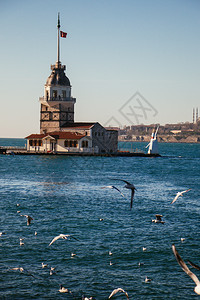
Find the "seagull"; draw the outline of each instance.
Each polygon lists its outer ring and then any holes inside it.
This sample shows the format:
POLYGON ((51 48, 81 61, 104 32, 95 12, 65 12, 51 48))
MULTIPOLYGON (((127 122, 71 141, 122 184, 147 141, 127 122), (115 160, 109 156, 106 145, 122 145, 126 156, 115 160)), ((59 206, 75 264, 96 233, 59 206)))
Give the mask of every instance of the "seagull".
POLYGON ((20 246, 24 245, 24 241, 23 243, 24 238, 20 238, 20 246))
POLYGON ((164 224, 166 222, 162 221, 162 218, 163 216, 159 214, 154 215, 156 216, 156 219, 153 219, 152 222, 155 223, 160 223, 164 224))
POLYGON ((131 189, 131 201, 130 208, 131 210, 133 202, 134 194, 136 189, 134 185, 124 180, 118 179, 119 180, 120 180, 126 183, 126 185, 124 187, 128 189, 131 189))
POLYGON ((114 295, 119 292, 121 292, 125 294, 127 299, 129 300, 129 297, 127 292, 121 288, 116 288, 118 289, 114 289, 108 298, 109 299, 114 295))
POLYGON ((51 267, 50 270, 50 275, 56 274, 55 270, 56 268, 56 267, 51 267))
POLYGON ((24 268, 22 267, 15 267, 10 269, 11 270, 19 270, 21 272, 25 271, 24 270, 24 268))
POLYGON ((48 266, 48 264, 44 264, 42 261, 42 268, 44 268, 48 266))
POLYGON ((151 279, 146 276, 145 279, 145 283, 148 283, 152 281, 152 279, 151 279))
POLYGON ((35 237, 37 235, 37 231, 35 231, 34 235, 35 233, 35 237))
POLYGON ((145 247, 142 248, 144 252, 145 251, 148 249, 145 247))
POLYGON ((27 219, 27 225, 30 225, 32 220, 34 219, 28 215, 19 215, 21 216, 25 216, 27 219))
POLYGON ((189 260, 188 261, 188 262, 192 267, 198 269, 196 270, 200 270, 200 267, 189 260))
POLYGON ((77 255, 75 253, 71 253, 71 258, 73 258, 77 255))
POLYGON ((59 235, 54 238, 53 239, 50 243, 49 246, 53 243, 60 238, 68 240, 67 239, 70 237, 75 238, 73 239, 78 240, 76 238, 68 234, 61 234, 59 235))
POLYGON ((181 196, 183 196, 183 193, 190 191, 192 189, 187 189, 187 190, 180 192, 177 193, 175 197, 171 203, 172 204, 181 196))
POLYGON ((138 265, 139 267, 145 264, 141 262, 139 262, 138 265))
POLYGON ((69 293, 70 291, 66 288, 61 285, 60 286, 59 292, 64 293, 69 293))
POLYGON ((102 189, 106 188, 115 189, 124 197, 125 197, 121 191, 116 187, 112 185, 113 186, 109 186, 101 187, 102 189))
POLYGON ((195 286, 194 290, 199 296, 200 294, 200 282, 196 275, 192 272, 190 270, 182 259, 177 250, 176 249, 174 244, 172 244, 172 250, 178 263, 181 267, 184 272, 191 277, 191 279, 195 282, 196 286, 195 286))
POLYGON ((181 238, 181 242, 184 242, 185 240, 185 238, 181 238))
POLYGON ((113 252, 109 251, 109 255, 112 255, 112 253, 113 252))
POLYGON ((1 236, 7 234, 4 232, 0 232, 0 238, 1 236))

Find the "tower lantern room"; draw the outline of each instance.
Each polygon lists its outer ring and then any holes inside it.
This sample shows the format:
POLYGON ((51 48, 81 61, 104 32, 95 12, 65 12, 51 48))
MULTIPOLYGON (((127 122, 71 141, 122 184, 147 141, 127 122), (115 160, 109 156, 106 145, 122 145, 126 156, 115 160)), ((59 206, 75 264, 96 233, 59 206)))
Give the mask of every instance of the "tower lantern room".
POLYGON ((44 96, 39 99, 41 104, 40 117, 40 133, 50 132, 55 131, 61 131, 63 126, 66 126, 67 123, 74 123, 74 104, 76 103, 76 99, 71 96, 71 86, 69 78, 65 75, 66 66, 61 64, 60 59, 60 20, 58 15, 58 34, 57 57, 57 61, 55 65, 51 65, 51 74, 47 79, 46 83, 44 87, 44 96))

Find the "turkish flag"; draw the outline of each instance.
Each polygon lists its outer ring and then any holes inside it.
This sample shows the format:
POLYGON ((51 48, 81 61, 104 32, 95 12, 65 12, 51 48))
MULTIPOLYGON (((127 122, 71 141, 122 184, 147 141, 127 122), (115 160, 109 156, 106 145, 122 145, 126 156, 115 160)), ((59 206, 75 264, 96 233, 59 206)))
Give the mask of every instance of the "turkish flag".
POLYGON ((60 31, 60 35, 62 38, 66 38, 67 37, 67 33, 66 33, 62 31, 60 31))

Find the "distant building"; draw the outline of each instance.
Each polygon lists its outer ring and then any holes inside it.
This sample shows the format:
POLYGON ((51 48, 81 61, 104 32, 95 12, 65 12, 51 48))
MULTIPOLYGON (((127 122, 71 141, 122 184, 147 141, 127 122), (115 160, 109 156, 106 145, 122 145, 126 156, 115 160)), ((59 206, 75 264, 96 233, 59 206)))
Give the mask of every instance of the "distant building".
POLYGON ((46 82, 44 89, 44 96, 39 98, 41 107, 40 110, 40 134, 32 134, 26 137, 27 141, 27 150, 29 151, 61 153, 72 152, 85 153, 83 152, 92 153, 113 153, 117 152, 118 146, 118 130, 109 130, 105 128, 97 122, 74 122, 74 106, 77 100, 71 96, 71 86, 69 78, 65 74, 66 67, 61 64, 59 56, 60 48, 60 21, 58 17, 58 55, 56 64, 51 66, 52 71, 46 82))

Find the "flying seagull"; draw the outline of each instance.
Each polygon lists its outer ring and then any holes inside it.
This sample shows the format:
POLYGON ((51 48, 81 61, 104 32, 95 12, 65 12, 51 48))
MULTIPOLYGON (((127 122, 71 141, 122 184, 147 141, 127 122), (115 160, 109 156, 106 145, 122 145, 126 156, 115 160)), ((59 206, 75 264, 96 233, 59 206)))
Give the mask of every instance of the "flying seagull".
POLYGON ((156 216, 156 219, 152 219, 152 222, 155 223, 160 223, 164 224, 166 222, 162 221, 162 218, 163 216, 159 214, 154 215, 156 216))
POLYGON ((106 188, 115 189, 124 197, 125 197, 121 191, 116 187, 112 185, 113 186, 109 186, 101 187, 102 189, 106 188))
POLYGON ((32 220, 34 219, 28 215, 19 215, 21 216, 25 216, 27 219, 27 225, 30 225, 32 220))
POLYGON ((68 234, 61 234, 59 235, 54 238, 53 239, 50 243, 49 246, 53 243, 60 238, 65 239, 66 240, 70 237, 76 240, 78 240, 76 238, 68 234))
POLYGON ((135 191, 136 189, 134 185, 124 180, 120 179, 117 179, 126 183, 126 185, 124 187, 128 189, 131 189, 131 200, 130 209, 132 209, 133 200, 135 191))
POLYGON ((121 292, 125 294, 127 299, 129 300, 129 297, 127 292, 121 288, 116 288, 118 289, 114 289, 108 298, 109 299, 114 295, 119 292, 121 292))
POLYGON ((183 193, 190 191, 192 189, 188 189, 186 190, 181 192, 177 192, 176 196, 175 197, 171 203, 172 204, 181 196, 183 196, 183 193))
POLYGON ((182 259, 177 250, 176 249, 174 244, 172 244, 172 250, 178 263, 181 267, 184 272, 191 277, 191 279, 195 282, 196 286, 195 286, 194 290, 199 296, 200 294, 200 282, 196 275, 192 272, 190 270, 182 259))

